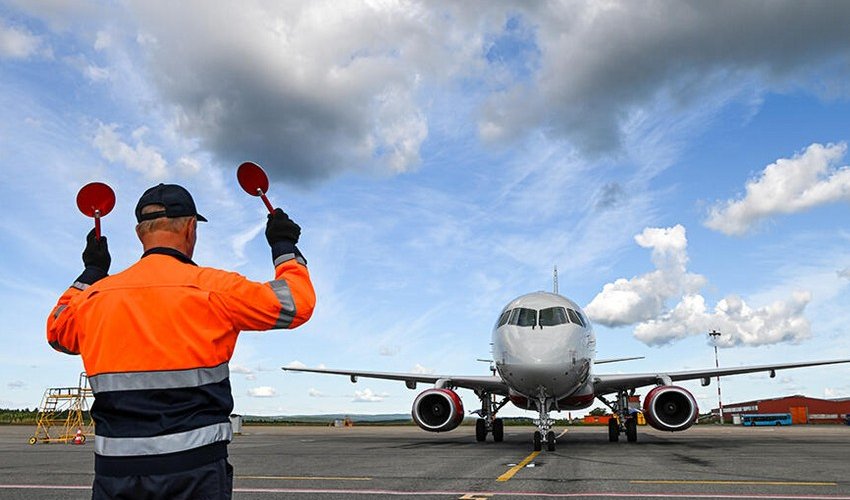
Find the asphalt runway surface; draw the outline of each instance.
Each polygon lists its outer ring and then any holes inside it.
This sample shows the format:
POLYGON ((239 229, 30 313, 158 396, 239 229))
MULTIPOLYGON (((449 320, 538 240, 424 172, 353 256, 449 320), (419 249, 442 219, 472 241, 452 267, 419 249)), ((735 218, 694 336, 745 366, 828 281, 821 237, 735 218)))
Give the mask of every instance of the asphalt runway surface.
MULTIPOLYGON (((230 461, 235 468, 234 499, 308 499, 409 498, 459 499, 557 498, 832 499, 850 499, 850 426, 805 426, 753 428, 702 425, 680 433, 663 433, 641 426, 637 443, 608 443, 606 427, 572 427, 559 438, 556 452, 531 452, 532 427, 506 427, 504 443, 475 443, 474 428, 465 426, 448 433, 431 434, 414 427, 245 427, 230 446, 230 461)), ((93 467, 92 444, 27 444, 34 427, 0 426, 0 499, 89 499, 93 467)))

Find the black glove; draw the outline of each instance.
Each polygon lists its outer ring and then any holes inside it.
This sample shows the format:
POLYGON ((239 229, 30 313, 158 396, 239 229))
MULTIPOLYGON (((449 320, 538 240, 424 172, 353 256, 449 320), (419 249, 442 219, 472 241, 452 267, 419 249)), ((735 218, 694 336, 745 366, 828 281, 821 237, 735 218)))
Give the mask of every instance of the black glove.
POLYGON ((279 208, 276 208, 273 213, 268 215, 268 220, 265 233, 268 242, 270 246, 275 247, 276 244, 285 242, 293 245, 297 244, 300 236, 301 230, 300 226, 290 219, 288 215, 279 208))
POLYGON ((91 285, 108 275, 108 271, 111 263, 111 257, 108 250, 107 238, 101 235, 100 240, 96 238, 94 228, 87 235, 87 243, 82 255, 83 262, 85 266, 83 273, 77 278, 76 282, 87 285, 91 285))
POLYGON ((83 252, 82 257, 83 262, 86 268, 95 267, 107 274, 111 264, 111 257, 109 253, 107 239, 104 235, 98 239, 95 234, 95 230, 93 229, 87 234, 87 244, 83 252))

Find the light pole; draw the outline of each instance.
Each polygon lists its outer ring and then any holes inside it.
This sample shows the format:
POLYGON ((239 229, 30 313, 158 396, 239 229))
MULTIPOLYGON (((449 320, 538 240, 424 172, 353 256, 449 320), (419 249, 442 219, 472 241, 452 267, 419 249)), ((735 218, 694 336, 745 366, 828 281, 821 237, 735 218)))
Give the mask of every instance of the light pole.
MULTIPOLYGON (((716 368, 719 369, 719 363, 717 343, 718 337, 722 334, 715 330, 711 330, 708 334, 712 339, 714 346, 715 360, 716 368)), ((718 373, 717 378, 717 390, 718 394, 719 416, 719 421, 720 425, 723 425, 724 421, 723 409, 721 397, 720 377, 718 373)))

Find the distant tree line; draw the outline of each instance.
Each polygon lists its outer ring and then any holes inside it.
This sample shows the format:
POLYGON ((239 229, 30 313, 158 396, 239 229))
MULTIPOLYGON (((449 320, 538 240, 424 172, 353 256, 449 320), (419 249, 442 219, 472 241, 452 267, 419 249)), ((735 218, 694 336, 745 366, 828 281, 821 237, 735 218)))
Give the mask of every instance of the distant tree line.
POLYGON ((35 409, 31 410, 27 408, 25 409, 0 409, 0 424, 30 424, 35 425, 37 421, 37 410, 35 409))

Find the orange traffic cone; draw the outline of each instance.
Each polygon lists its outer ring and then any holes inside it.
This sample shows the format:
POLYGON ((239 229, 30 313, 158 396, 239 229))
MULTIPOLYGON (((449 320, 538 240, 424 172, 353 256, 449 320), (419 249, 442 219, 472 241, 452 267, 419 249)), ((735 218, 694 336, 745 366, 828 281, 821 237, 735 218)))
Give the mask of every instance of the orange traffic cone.
POLYGON ((73 440, 73 444, 80 445, 84 444, 85 438, 80 428, 78 428, 78 429, 75 436, 73 440))

